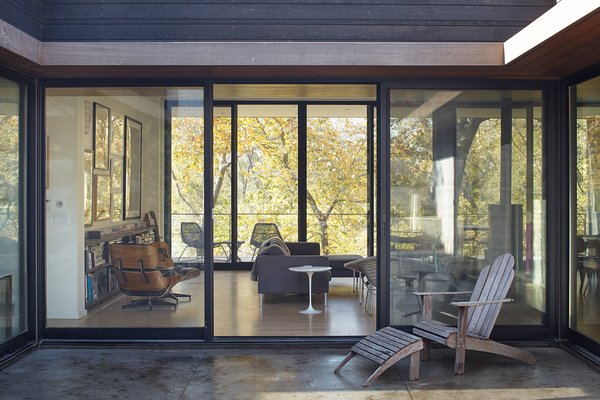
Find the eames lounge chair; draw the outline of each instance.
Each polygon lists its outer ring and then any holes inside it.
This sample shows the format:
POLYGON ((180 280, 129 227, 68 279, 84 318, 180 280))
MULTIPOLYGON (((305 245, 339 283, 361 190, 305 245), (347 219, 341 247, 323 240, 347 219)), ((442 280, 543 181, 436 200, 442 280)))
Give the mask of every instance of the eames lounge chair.
POLYGON ((182 280, 182 275, 177 272, 174 267, 165 266, 160 264, 160 256, 157 248, 149 245, 139 245, 117 244, 112 243, 108 246, 113 270, 119 284, 120 291, 125 295, 138 298, 122 306, 123 310, 131 308, 148 307, 151 312, 154 306, 165 306, 177 308, 177 298, 171 295, 172 287, 182 280))
POLYGON ((428 360, 432 341, 456 349, 455 364, 455 374, 462 375, 464 371, 466 349, 498 354, 517 359, 529 364, 535 364, 536 360, 532 354, 526 351, 493 341, 489 338, 503 303, 513 301, 506 297, 514 276, 514 257, 509 254, 504 254, 496 259, 491 266, 485 267, 480 273, 469 301, 452 302, 458 309, 458 327, 447 326, 432 320, 432 296, 439 295, 468 294, 470 292, 419 292, 413 293, 421 298, 422 310, 422 320, 415 325, 412 333, 423 338, 424 346, 421 354, 423 360, 428 360))

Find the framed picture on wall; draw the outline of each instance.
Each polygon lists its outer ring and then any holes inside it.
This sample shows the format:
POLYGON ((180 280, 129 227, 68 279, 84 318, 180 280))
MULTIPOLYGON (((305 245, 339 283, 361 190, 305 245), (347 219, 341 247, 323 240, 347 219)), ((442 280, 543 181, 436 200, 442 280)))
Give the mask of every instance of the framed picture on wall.
POLYGON ((133 219, 141 217, 141 182, 142 176, 141 172, 142 164, 142 123, 131 118, 125 115, 125 138, 124 143, 125 147, 124 166, 125 171, 123 188, 124 194, 124 219, 133 219))
POLYGON ((93 107, 94 124, 93 128, 94 136, 94 168, 100 170, 109 171, 109 155, 110 125, 110 109, 98 103, 94 102, 93 107))
POLYGON ((94 175, 94 221, 99 221, 108 220, 111 214, 110 211, 111 204, 110 187, 110 175, 94 175))
POLYGON ((93 189, 94 185, 93 178, 93 150, 85 150, 84 155, 84 222, 85 227, 93 225, 93 189))

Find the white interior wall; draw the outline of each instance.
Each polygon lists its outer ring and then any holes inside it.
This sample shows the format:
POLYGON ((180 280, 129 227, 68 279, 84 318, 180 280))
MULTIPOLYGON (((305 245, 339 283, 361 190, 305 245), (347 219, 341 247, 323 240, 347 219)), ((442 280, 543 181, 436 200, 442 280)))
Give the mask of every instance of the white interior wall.
POLYGON ((82 263, 84 256, 83 195, 83 138, 81 134, 83 125, 83 103, 76 97, 48 97, 46 103, 46 131, 48 149, 47 156, 48 180, 46 194, 46 244, 47 318, 79 318, 85 315, 84 300, 84 271, 82 263))
MULTIPOLYGON (((46 134, 49 138, 49 186, 46 192, 47 295, 47 319, 78 319, 85 315, 84 232, 83 161, 83 155, 86 139, 83 134, 84 118, 84 102, 98 102, 111 110, 111 115, 126 115, 142 123, 142 203, 141 215, 150 210, 155 210, 162 225, 163 187, 163 112, 160 99, 139 96, 119 97, 109 97, 56 96, 48 95, 46 105, 46 134)), ((96 222, 89 229, 99 229, 124 223, 107 221, 96 222)), ((141 221, 141 218, 127 221, 132 222, 141 221)))

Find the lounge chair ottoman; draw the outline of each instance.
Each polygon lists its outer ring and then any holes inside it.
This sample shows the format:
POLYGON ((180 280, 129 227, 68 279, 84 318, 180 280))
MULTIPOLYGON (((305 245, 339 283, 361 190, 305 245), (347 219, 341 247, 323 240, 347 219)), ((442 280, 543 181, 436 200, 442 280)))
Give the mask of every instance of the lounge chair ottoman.
POLYGON ((333 373, 338 373, 345 364, 358 354, 366 358, 379 364, 381 366, 364 382, 363 387, 367 387, 382 373, 401 359, 410 355, 409 380, 419 380, 420 352, 423 348, 423 340, 417 336, 411 334, 391 327, 385 327, 364 338, 351 348, 350 352, 335 369, 333 373))

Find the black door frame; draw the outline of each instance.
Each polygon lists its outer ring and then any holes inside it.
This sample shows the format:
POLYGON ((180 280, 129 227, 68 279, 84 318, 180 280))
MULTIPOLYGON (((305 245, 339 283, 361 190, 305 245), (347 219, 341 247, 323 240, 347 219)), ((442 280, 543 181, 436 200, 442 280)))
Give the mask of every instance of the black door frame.
POLYGON ((576 277, 574 281, 570 278, 577 276, 571 271, 576 271, 577 255, 576 249, 577 227, 576 205, 577 201, 577 169, 576 165, 577 159, 577 85, 591 79, 600 77, 600 68, 593 68, 561 81, 559 103, 557 107, 560 111, 559 115, 565 117, 557 120, 561 131, 560 139, 563 146, 569 149, 568 154, 562 154, 561 164, 563 168, 561 172, 561 178, 563 182, 563 202, 570 205, 568 212, 564 212, 563 219, 563 243, 568 243, 568 248, 563 248, 561 254, 565 268, 562 269, 560 278, 565 283, 560 288, 561 306, 558 311, 561 316, 559 338, 568 340, 579 351, 585 356, 591 358, 597 363, 600 359, 600 342, 581 333, 570 326, 571 305, 572 293, 578 294, 576 277))
POLYGON ((43 215, 30 210, 44 209, 44 184, 45 168, 44 164, 45 144, 38 132, 38 82, 33 78, 15 73, 0 67, 0 77, 14 82, 19 85, 19 186, 18 190, 19 198, 19 270, 23 279, 19 279, 20 288, 19 293, 19 301, 25 308, 25 312, 20 323, 25 325, 23 331, 9 338, 0 344, 0 365, 11 361, 21 353, 35 346, 40 334, 38 310, 42 301, 38 295, 37 282, 40 277, 39 261, 44 249, 44 229, 45 223, 43 215))
MULTIPOLYGON (((389 290, 389 192, 389 89, 504 89, 511 87, 516 90, 523 89, 543 90, 544 95, 546 136, 548 140, 544 144, 546 183, 548 193, 547 249, 559 249, 565 236, 560 234, 561 218, 553 219, 562 205, 559 190, 564 189, 559 179, 554 179, 559 167, 550 168, 546 159, 559 153, 557 117, 550 115, 558 112, 558 105, 547 99, 554 99, 558 95, 557 82, 537 81, 512 81, 468 80, 461 82, 454 80, 421 80, 389 81, 378 83, 377 101, 372 103, 377 109, 377 162, 376 235, 380 289, 377 294, 377 327, 389 325, 389 300, 386 294, 389 290)), ((205 302, 206 327, 195 329, 178 328, 136 329, 47 329, 45 323, 44 244, 44 229, 36 229, 41 235, 36 247, 40 268, 40 278, 38 282, 38 326, 45 341, 76 342, 109 342, 117 340, 170 341, 174 340, 191 341, 214 341, 213 325, 214 313, 212 306, 213 299, 212 268, 206 268, 205 302)), ((40 110, 33 119, 33 123, 44 124, 43 106, 45 99, 43 91, 46 87, 119 87, 133 86, 156 87, 172 86, 203 87, 205 100, 205 149, 212 149, 212 107, 219 103, 212 100, 212 87, 215 82, 189 81, 165 81, 113 80, 65 79, 41 81, 42 89, 33 106, 39 105, 40 110)), ((495 333, 496 338, 529 340, 552 339, 558 337, 556 319, 559 315, 560 306, 557 301, 560 285, 565 280, 559 279, 562 252, 558 250, 548 250, 548 272, 547 321, 544 327, 529 327, 525 326, 501 327, 495 333)), ((205 186, 205 192, 211 194, 205 197, 205 225, 207 237, 205 241, 205 253, 211 257, 206 264, 212 263, 212 192, 206 190, 212 186, 212 152, 205 151, 205 186)), ((38 210, 44 207, 44 189, 39 187, 41 201, 36 205, 38 210)), ((38 223, 36 227, 44 227, 44 218, 42 213, 37 216, 38 223)), ((44 166, 37 164, 38 176, 43 176, 44 166)), ((38 147, 38 159, 43 160, 43 148, 38 147)), ((317 82, 325 84, 330 82, 317 82)))

